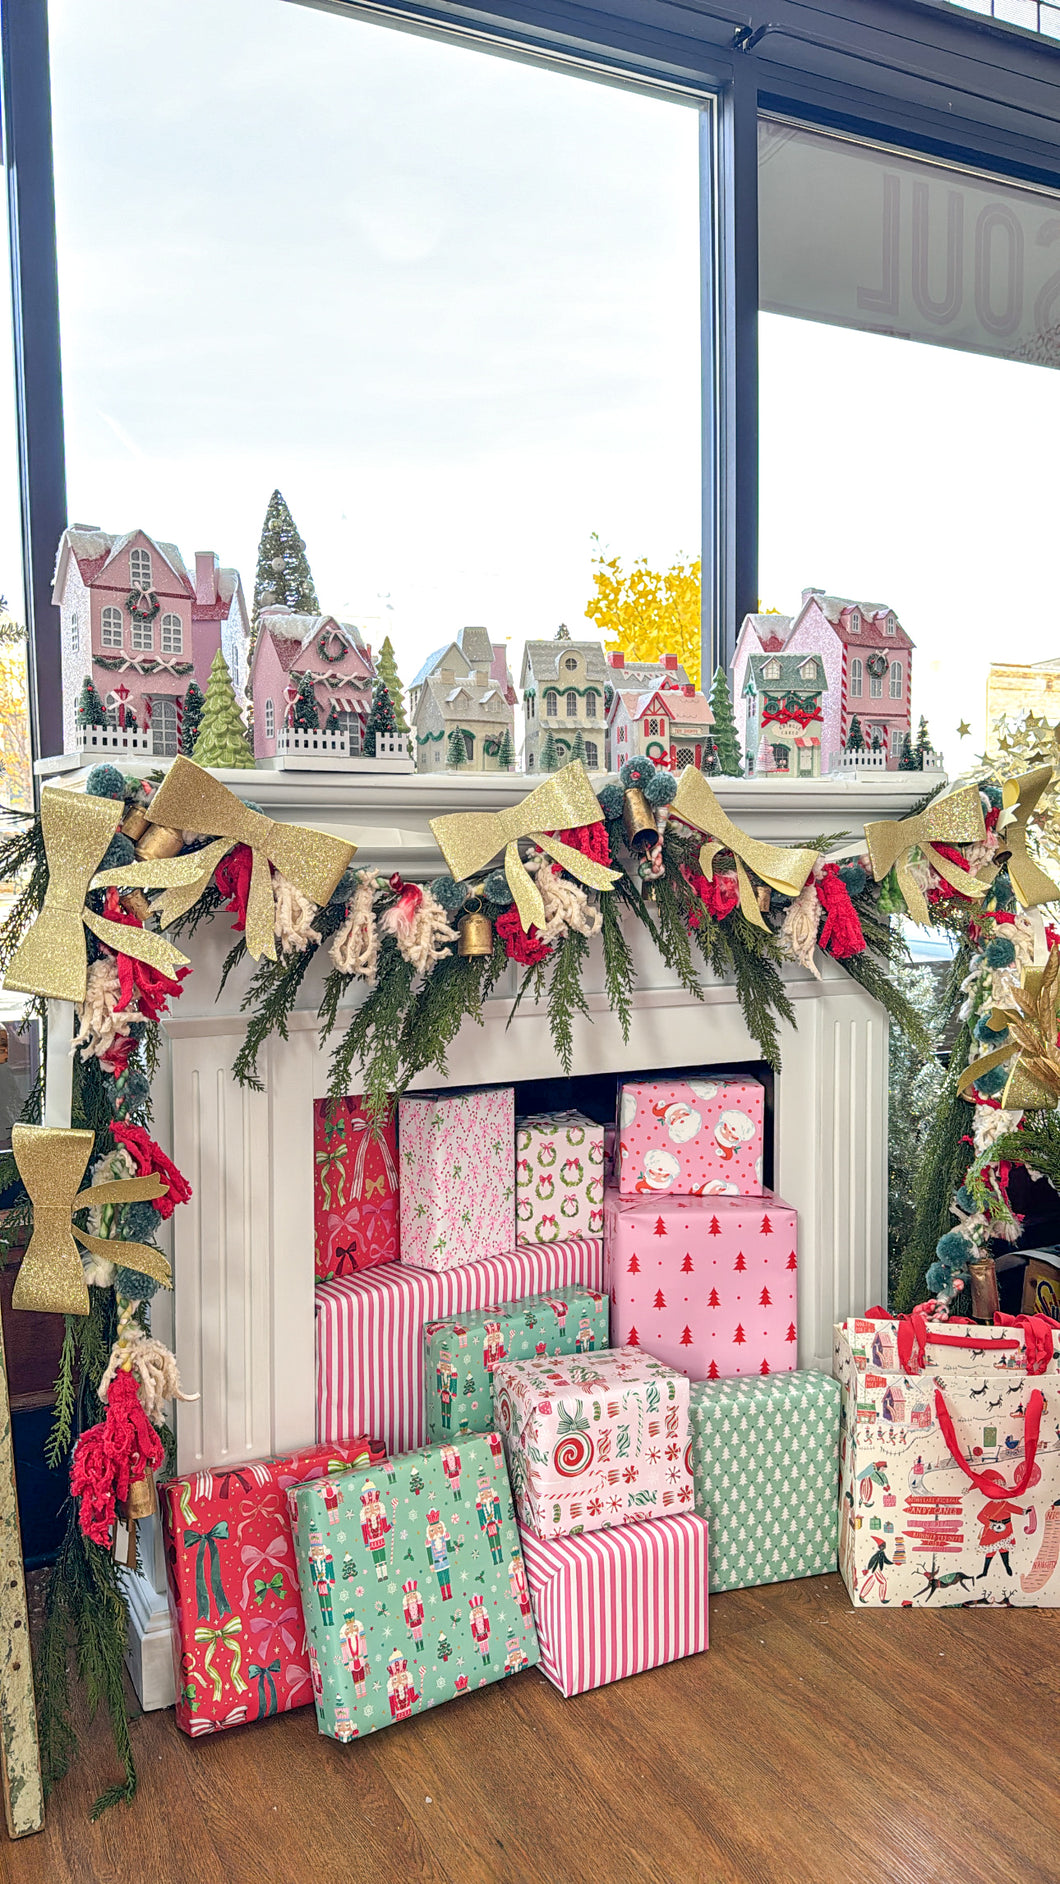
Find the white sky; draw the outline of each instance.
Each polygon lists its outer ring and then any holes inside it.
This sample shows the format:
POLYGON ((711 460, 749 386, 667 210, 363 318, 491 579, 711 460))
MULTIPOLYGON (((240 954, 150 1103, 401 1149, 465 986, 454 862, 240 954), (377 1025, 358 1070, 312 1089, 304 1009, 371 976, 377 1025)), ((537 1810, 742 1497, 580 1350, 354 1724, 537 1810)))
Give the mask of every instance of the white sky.
MULTIPOLYGON (((250 592, 265 502, 279 484, 305 537, 322 605, 393 636, 404 679, 464 622, 482 622, 517 655, 523 638, 584 624, 594 531, 619 554, 667 562, 700 546, 698 114, 695 109, 270 0, 50 0, 70 517, 119 532, 136 525, 239 565, 250 592)), ((1035 660, 1060 652, 1055 550, 1060 373, 772 316, 761 317, 761 599, 789 613, 805 583, 894 604, 917 645, 913 703, 953 765, 981 746, 988 659, 1035 660)), ((17 603, 13 453, 0 469, 0 584, 17 603)), ((7 381, 0 388, 0 426, 10 428, 7 381)))

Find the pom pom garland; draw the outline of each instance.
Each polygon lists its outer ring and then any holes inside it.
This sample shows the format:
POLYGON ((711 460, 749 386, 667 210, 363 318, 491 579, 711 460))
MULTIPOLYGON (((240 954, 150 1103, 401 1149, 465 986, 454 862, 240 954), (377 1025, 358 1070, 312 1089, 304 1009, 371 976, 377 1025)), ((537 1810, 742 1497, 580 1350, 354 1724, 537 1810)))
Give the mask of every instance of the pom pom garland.
POLYGON ((1008 1072, 1006 1068, 1002 1066, 993 1068, 979 1076, 975 1082, 977 1091, 985 1097, 992 1097, 1000 1095, 1007 1082, 1008 1072))
POLYGON ((512 906, 514 900, 504 871, 496 868, 486 877, 483 888, 484 897, 500 909, 506 909, 512 906))
POLYGON ((855 897, 861 895, 865 889, 868 881, 868 875, 863 866, 857 860, 838 866, 838 873, 850 896, 855 897))
POLYGON ((610 781, 602 786, 597 794, 598 800, 606 818, 612 822, 622 817, 624 793, 621 785, 610 781))
POLYGON ((112 839, 99 865, 100 870, 129 865, 135 860, 135 848, 131 841, 121 832, 117 832, 112 839))
MULTIPOLYGON (((470 887, 467 882, 456 882, 451 875, 443 875, 432 882, 429 886, 430 893, 450 919, 462 909, 470 893, 470 887)), ((497 873, 503 876, 502 871, 497 873)))
POLYGON ((85 781, 85 790, 89 795, 115 799, 124 803, 126 795, 126 785, 124 777, 115 766, 108 764, 98 764, 90 769, 85 781))
POLYGON ((652 776, 643 783, 642 788, 649 805, 654 809, 659 809, 671 803, 676 795, 678 787, 678 781, 672 774, 656 767, 652 776))
POLYGON ((147 1301, 153 1298, 160 1286, 157 1280, 122 1266, 117 1266, 114 1271, 113 1285, 117 1293, 124 1298, 131 1301, 147 1301))
POLYGON ((1005 936, 995 936, 988 944, 985 951, 985 962, 990 969, 997 970, 1006 968, 1012 965, 1016 957, 1016 951, 1012 942, 1005 936))
POLYGON ((975 1024, 974 1031, 975 1038, 981 1043, 994 1047, 1007 1039, 1009 1031, 1007 1026, 1003 1025, 997 1029, 991 1028, 989 1015, 982 1015, 975 1024))
POLYGON ((619 773, 620 784, 624 789, 637 788, 644 790, 655 775, 656 768, 651 758, 635 757, 625 762, 619 773))

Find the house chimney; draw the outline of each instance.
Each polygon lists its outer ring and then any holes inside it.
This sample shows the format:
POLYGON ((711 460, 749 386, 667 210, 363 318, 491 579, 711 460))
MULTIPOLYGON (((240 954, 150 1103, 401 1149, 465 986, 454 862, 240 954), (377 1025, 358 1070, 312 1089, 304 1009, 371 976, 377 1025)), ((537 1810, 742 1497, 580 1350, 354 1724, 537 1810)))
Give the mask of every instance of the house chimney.
POLYGON ((625 657, 623 651, 609 651, 606 656, 607 662, 612 668, 620 670, 624 668, 625 657))
POLYGON ((661 658, 661 664, 664 669, 671 671, 676 669, 678 665, 677 655, 670 653, 664 653, 661 658))
POLYGON ((197 603, 203 606, 210 607, 216 603, 218 595, 218 558, 215 553, 195 551, 195 598, 197 603))
POLYGON ((696 691, 696 687, 691 683, 683 685, 682 691, 685 696, 691 698, 695 697, 696 691))
POLYGON ((825 589, 817 587, 807 587, 802 590, 802 601, 805 605, 813 596, 824 596, 827 592, 825 589))

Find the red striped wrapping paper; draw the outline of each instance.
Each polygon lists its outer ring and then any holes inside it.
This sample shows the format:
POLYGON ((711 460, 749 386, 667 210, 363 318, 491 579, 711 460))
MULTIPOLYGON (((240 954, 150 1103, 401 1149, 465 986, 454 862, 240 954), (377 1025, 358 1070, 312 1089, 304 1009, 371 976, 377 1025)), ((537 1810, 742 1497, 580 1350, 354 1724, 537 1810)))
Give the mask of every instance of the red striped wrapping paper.
POLYGON ((508 1253, 438 1272, 391 1263, 317 1286, 316 1303, 318 1443, 335 1443, 341 1436, 369 1432, 393 1455, 428 1443, 422 1332, 427 1321, 580 1284, 600 1291, 602 1274, 602 1239, 587 1237, 545 1244, 521 1245, 508 1253))
POLYGON ((699 1515, 687 1513, 580 1535, 543 1539, 524 1527, 521 1531, 522 1550, 541 1650, 541 1668, 566 1698, 708 1649, 708 1525, 699 1515))

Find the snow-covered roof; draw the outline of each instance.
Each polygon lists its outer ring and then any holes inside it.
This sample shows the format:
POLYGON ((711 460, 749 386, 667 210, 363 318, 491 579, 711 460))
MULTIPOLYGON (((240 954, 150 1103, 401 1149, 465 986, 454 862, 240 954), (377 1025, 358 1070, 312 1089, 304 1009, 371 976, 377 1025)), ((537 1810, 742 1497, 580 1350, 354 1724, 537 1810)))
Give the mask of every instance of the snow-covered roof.
POLYGON ((429 655, 414 678, 409 684, 410 689, 418 687, 426 682, 451 646, 456 645, 448 642, 429 655))
POLYGON ((432 700, 442 718, 451 720, 459 716, 472 719, 496 721, 506 725, 511 725, 511 710, 502 693, 495 685, 480 687, 468 682, 452 687, 431 675, 422 683, 423 691, 417 704, 417 712, 427 698, 432 700))
POLYGON ((708 698, 700 691, 688 696, 681 688, 664 689, 652 686, 646 691, 619 690, 618 696, 629 718, 633 720, 641 718, 651 709, 653 702, 658 701, 658 713, 674 721, 712 725, 714 717, 708 698))
POLYGON ((816 654, 779 654, 774 651, 751 655, 744 690, 750 691, 752 684, 757 691, 767 686, 775 690, 796 690, 800 688, 825 689, 827 685, 822 658, 816 654), (779 670, 775 675, 766 671, 774 667, 779 670), (812 670, 808 675, 803 670, 808 667, 812 670))
POLYGON ((606 662, 602 645, 599 641, 565 639, 559 640, 527 640, 524 649, 521 683, 525 690, 529 671, 538 686, 554 683, 560 686, 563 678, 558 664, 563 656, 580 655, 584 658, 586 679, 602 689, 611 678, 611 671, 606 662))
POLYGON ((274 638, 296 642, 301 647, 305 647, 327 628, 337 631, 347 640, 352 648, 364 653, 365 645, 359 630, 354 623, 341 622, 331 614, 310 614, 295 612, 281 603, 259 610, 259 624, 267 628, 274 638))

